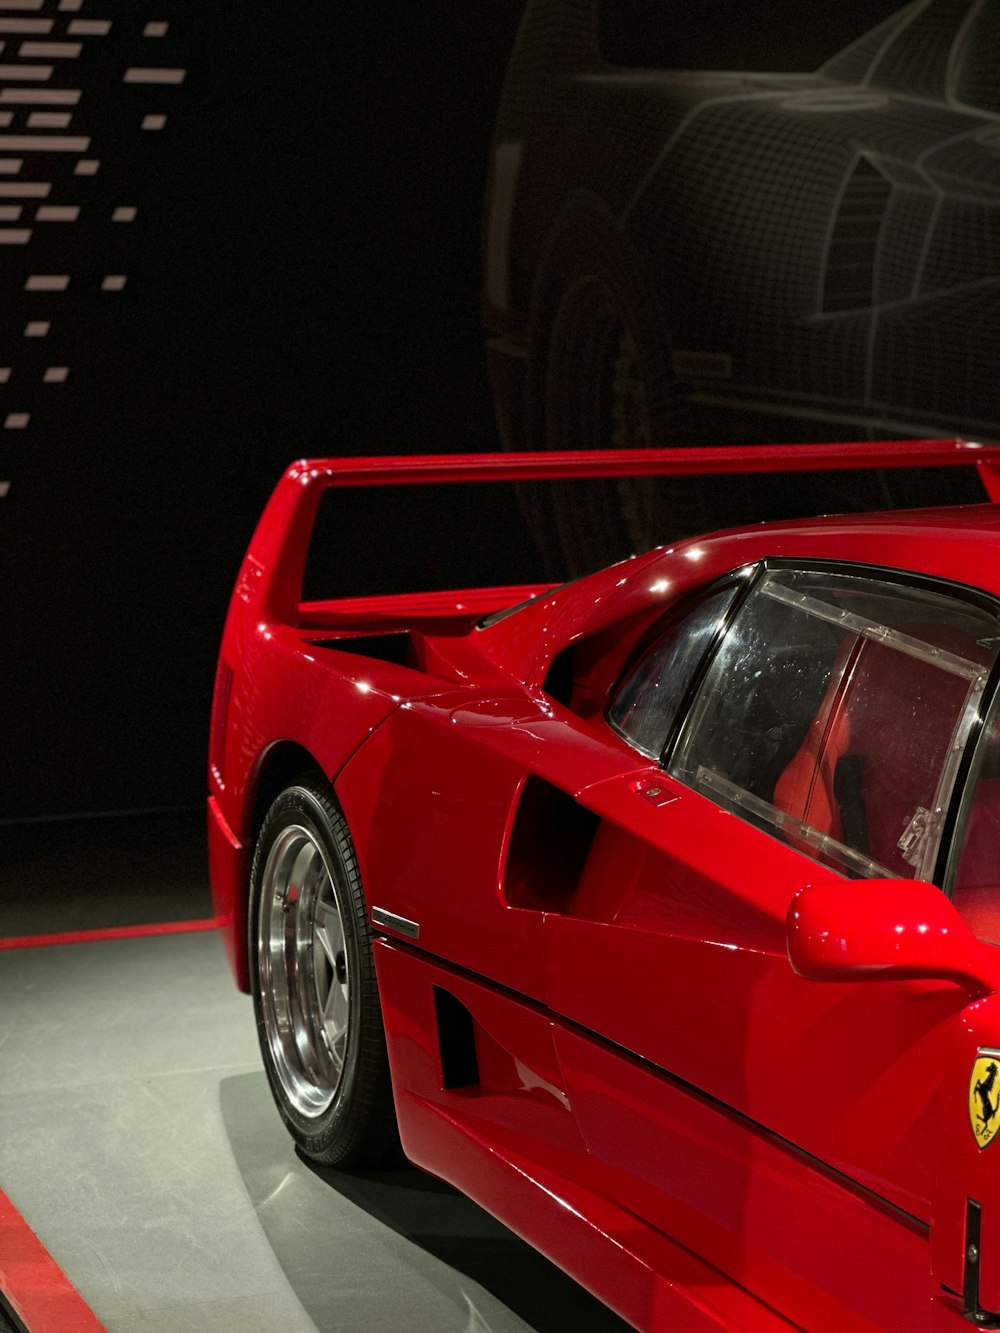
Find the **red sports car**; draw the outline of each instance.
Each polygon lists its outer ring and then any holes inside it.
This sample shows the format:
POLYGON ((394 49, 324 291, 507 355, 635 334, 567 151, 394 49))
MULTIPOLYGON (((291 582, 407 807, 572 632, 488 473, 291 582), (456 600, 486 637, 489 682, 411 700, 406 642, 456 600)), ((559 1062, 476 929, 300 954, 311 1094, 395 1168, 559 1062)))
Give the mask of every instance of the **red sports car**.
POLYGON ((282 1117, 305 1154, 344 1167, 385 1162, 399 1152, 467 1192, 641 1329, 931 1330, 1000 1322, 1000 955, 1000 505, 803 520, 731 531, 652 551, 561 588, 501 588, 303 602, 302 578, 319 497, 328 487, 407 482, 877 466, 977 465, 992 499, 1000 499, 1000 450, 951 441, 872 445, 302 462, 287 470, 264 514, 239 574, 221 647, 210 748, 212 882, 238 981, 253 993, 265 1067, 282 1117))

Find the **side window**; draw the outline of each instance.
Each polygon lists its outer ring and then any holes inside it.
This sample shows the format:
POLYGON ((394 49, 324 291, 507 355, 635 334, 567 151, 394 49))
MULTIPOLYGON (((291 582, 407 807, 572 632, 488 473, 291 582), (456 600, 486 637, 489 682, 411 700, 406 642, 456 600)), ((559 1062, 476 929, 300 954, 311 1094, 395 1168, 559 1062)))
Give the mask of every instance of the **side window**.
POLYGON ((696 671, 736 595, 737 586, 728 586, 706 597, 646 652, 616 694, 609 713, 610 721, 634 746, 651 757, 659 758, 681 706, 689 690, 696 671))
POLYGON ((941 594, 849 574, 778 570, 766 572, 739 614, 705 679, 669 767, 672 774, 736 813, 838 870, 853 875, 929 878, 933 872, 945 814, 964 746, 997 648, 997 622, 991 614, 941 594))

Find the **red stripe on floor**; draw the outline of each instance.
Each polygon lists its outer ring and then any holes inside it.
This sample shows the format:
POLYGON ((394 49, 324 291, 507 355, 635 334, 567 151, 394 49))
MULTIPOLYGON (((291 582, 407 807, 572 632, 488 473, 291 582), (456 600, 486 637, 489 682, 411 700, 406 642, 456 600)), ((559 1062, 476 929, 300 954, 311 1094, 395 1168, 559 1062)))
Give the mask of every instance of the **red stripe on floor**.
POLYGON ((225 918, 216 917, 209 919, 104 928, 90 930, 6 938, 0 940, 0 950, 22 949, 91 942, 95 941, 175 934, 214 930, 225 924, 225 918))
POLYGON ((30 1333, 106 1333, 105 1326, 100 1323, 7 1197, 0 1192, 0 1288, 8 1304, 30 1333))

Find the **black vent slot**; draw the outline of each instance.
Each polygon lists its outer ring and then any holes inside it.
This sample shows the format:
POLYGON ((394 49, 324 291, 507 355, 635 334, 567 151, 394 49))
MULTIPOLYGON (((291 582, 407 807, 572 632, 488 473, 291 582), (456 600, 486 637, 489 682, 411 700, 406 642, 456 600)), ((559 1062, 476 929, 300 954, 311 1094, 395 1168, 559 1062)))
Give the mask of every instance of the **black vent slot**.
POLYGON ((503 880, 505 897, 512 905, 542 910, 563 908, 576 889, 599 825, 598 817, 575 802, 572 797, 535 776, 528 776, 520 798, 512 831, 503 880))
POLYGON ((314 639, 308 641, 315 647, 333 649, 403 666, 412 665, 410 650, 410 635, 406 632, 401 632, 382 635, 364 636, 355 636, 333 639, 328 638, 314 639))
POLYGON ((551 663, 542 688, 545 693, 558 702, 568 707, 572 706, 574 667, 574 648, 571 646, 556 656, 551 663))
POLYGON ((867 159, 860 159, 845 189, 834 225, 828 249, 823 296, 823 313, 833 313, 871 307, 875 302, 876 263, 881 226, 892 192, 889 182, 867 159))
POLYGON ((434 986, 434 995, 443 1083, 444 1089, 453 1089, 478 1085, 480 1081, 472 1016, 466 1007, 447 990, 434 986))

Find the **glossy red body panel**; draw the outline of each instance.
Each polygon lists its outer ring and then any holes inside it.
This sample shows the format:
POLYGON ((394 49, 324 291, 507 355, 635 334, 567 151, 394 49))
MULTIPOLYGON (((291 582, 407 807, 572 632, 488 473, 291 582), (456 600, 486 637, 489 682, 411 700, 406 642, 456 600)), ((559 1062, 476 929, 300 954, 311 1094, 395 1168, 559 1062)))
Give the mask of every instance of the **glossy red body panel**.
POLYGON ((994 948, 980 943, 934 888, 919 882, 868 880, 863 886, 852 883, 814 886, 797 894, 789 907, 787 923, 788 958, 797 974, 812 980, 862 979, 873 974, 892 972, 894 977, 950 979, 977 994, 989 994, 1000 987, 1000 964, 994 948))
POLYGON ((955 1022, 970 997, 953 985, 806 984, 792 973, 786 958, 781 886, 810 873, 797 854, 691 792, 667 809, 655 841, 603 823, 571 913, 546 914, 547 1003, 554 1011, 648 1061, 843 1172, 925 1223, 930 1221, 937 1071, 955 1022), (880 1099, 895 1080, 911 1088, 907 1115, 882 1119, 876 1115, 880 1099), (684 1023, 637 1021, 636 1015, 684 1013, 684 1023), (592 978, 601 970, 616 980, 608 989, 593 987, 592 978), (778 1077, 789 1051, 797 1052, 793 1069, 778 1077), (869 1034, 863 1048, 858 1050, 857 1032, 869 1034))
POLYGON ((571 1102, 590 1150, 595 1183, 659 1230, 680 1236, 717 1269, 781 1310, 795 1325, 822 1333, 851 1329, 918 1328, 927 1318, 935 1288, 928 1269, 926 1235, 905 1218, 872 1207, 816 1163, 691 1092, 596 1046, 580 1035, 557 1029, 556 1042, 571 1102), (873 1285, 867 1265, 877 1253, 882 1282, 873 1285), (657 1151, 655 1145, 683 1143, 684 1152, 657 1151))
MULTIPOLYGON (((988 1150, 980 1149, 969 1126, 968 1110, 969 1072, 980 1049, 996 1049, 1000 1021, 1000 1002, 995 994, 971 1004, 962 1016, 961 1031, 949 1056, 947 1090, 941 1112, 950 1126, 959 1125, 966 1132, 949 1137, 948 1147, 938 1161, 938 1201, 931 1237, 932 1267, 941 1282, 956 1290, 961 1290, 966 1221, 962 1204, 969 1196, 983 1205, 982 1255, 988 1256, 1000 1242, 1000 1217, 995 1202, 1000 1196, 1000 1160, 988 1150)), ((985 1309, 1000 1309, 1000 1273, 995 1265, 984 1261, 980 1287, 980 1300, 985 1309)))
POLYGON ((569 1106, 551 1024, 546 1016, 385 942, 375 948, 403 1144, 412 1161, 458 1185, 640 1329, 726 1329, 767 1333, 792 1326, 664 1232, 643 1226, 634 1215, 600 1193, 588 1152, 569 1106), (486 1074, 475 1091, 442 1089, 432 994, 437 984, 467 1005, 480 1032, 494 1039, 513 1075, 488 1083, 486 1074))
POLYGON ((545 589, 509 587, 302 603, 301 584, 316 505, 324 488, 385 483, 880 466, 975 465, 992 493, 1000 451, 953 441, 892 444, 302 462, 288 470, 261 520, 239 575, 223 639, 212 731, 208 833, 213 892, 237 979, 246 987, 247 888, 254 837, 268 800, 303 767, 320 769, 334 787, 356 847, 368 904, 418 925, 416 944, 377 940, 376 958, 403 1142, 411 1158, 477 1198, 641 1328, 958 1328, 968 1199, 984 1204, 980 1302, 1000 1310, 1000 1150, 980 1149, 969 1122, 970 1078, 979 1050, 1000 1048, 993 951, 960 932, 954 908, 916 920, 901 889, 874 925, 864 903, 828 918, 845 880, 661 772, 604 722, 605 695, 642 632, 688 593, 765 558, 791 557, 906 570, 1000 594, 1000 509, 994 505, 782 523, 711 535, 639 556, 546 596, 486 628, 476 618, 545 589), (474 1085, 446 1088, 439 992, 469 1013, 478 1073, 474 1085), (552 661, 573 645, 581 695, 572 711, 544 689, 552 661), (407 666, 350 651, 352 635, 406 635, 407 666), (861 964, 900 925, 901 954, 882 957, 881 980, 870 980, 861 964), (788 964, 786 919, 794 898, 802 914, 792 950, 803 976, 788 964))
POLYGON ((228 959, 240 988, 249 992, 248 958, 245 943, 247 936, 247 887, 250 871, 250 848, 232 833, 215 796, 209 798, 207 808, 207 839, 209 874, 214 906, 221 926, 221 932, 228 959))

